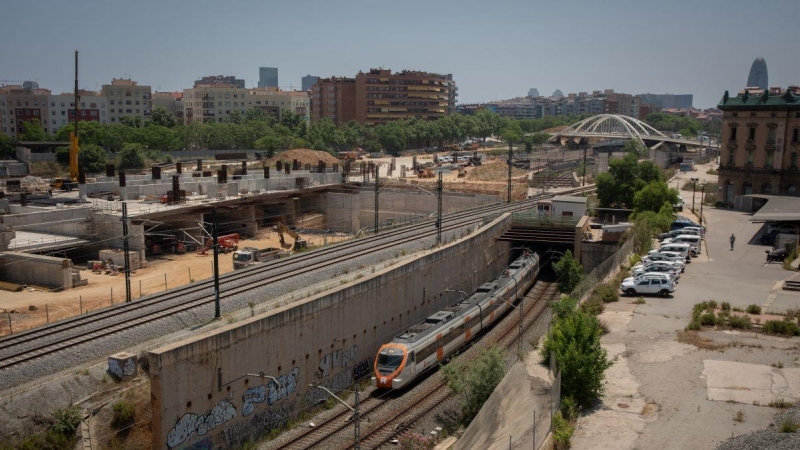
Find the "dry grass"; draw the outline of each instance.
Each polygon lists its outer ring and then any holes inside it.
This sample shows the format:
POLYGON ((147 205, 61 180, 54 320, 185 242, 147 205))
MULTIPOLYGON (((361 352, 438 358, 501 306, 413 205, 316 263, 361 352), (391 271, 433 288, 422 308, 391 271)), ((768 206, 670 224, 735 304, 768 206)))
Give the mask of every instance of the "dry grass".
MULTIPOLYGON (((478 166, 469 171, 466 177, 467 180, 472 181, 500 181, 507 180, 508 172, 506 164, 498 162, 496 163, 489 163, 478 166)), ((527 175, 526 171, 514 167, 512 170, 512 178, 517 178, 527 175)))
POLYGON ((145 450, 151 448, 152 440, 152 433, 150 429, 151 412, 150 405, 149 384, 143 383, 124 393, 121 397, 135 404, 135 424, 128 429, 118 432, 110 427, 113 412, 110 406, 114 401, 104 408, 91 420, 94 426, 92 435, 99 437, 92 443, 99 448, 117 450, 145 450))
POLYGON ((677 336, 678 342, 686 344, 693 345, 698 348, 708 350, 713 350, 720 351, 727 346, 723 344, 717 343, 712 339, 704 338, 696 331, 678 331, 677 336))

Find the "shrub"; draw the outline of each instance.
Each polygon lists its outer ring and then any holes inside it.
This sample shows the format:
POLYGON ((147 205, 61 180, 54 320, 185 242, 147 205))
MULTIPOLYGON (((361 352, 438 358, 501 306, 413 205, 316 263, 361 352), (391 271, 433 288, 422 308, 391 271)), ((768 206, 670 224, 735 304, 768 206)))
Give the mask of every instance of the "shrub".
POLYGON ((763 332, 771 334, 776 334, 788 336, 800 336, 800 327, 795 323, 783 320, 769 320, 764 323, 763 328, 763 332))
POLYGON ((721 305, 721 309, 724 311, 729 311, 731 310, 731 306, 729 302, 722 302, 721 305))
POLYGON ((605 306, 602 300, 594 296, 592 296, 580 306, 581 311, 591 315, 597 316, 601 314, 605 310, 605 306))
POLYGON ((552 266, 559 282, 559 288, 561 292, 566 293, 572 292, 580 283, 583 280, 584 276, 582 265, 574 258, 571 251, 567 250, 561 258, 556 262, 552 266))
POLYGON ((51 431, 64 436, 73 436, 77 428, 81 421, 81 417, 80 408, 77 406, 72 406, 67 408, 52 410, 51 415, 54 422, 50 429, 51 431))
POLYGON ((446 365, 442 369, 446 383, 455 394, 462 396, 461 403, 463 417, 469 422, 475 416, 505 375, 505 352, 497 346, 493 346, 477 354, 479 355, 473 360, 466 360, 461 357, 446 365))
POLYGON ((132 401, 124 400, 118 400, 113 406, 113 415, 111 425, 114 429, 121 430, 127 428, 135 423, 135 406, 132 401))
POLYGON ((737 312, 744 312, 742 308, 738 307, 734 307, 733 306, 732 311, 737 312))
POLYGON ((755 304, 751 304, 746 307, 746 312, 750 314, 761 314, 761 307, 755 304))
POLYGON ((749 317, 745 316, 740 316, 730 316, 729 321, 729 326, 734 329, 751 329, 752 325, 749 317))
POLYGON ((557 412, 552 418, 553 436, 553 450, 565 450, 570 448, 570 442, 575 430, 573 424, 568 421, 562 416, 561 412, 557 412))
POLYGON ((594 292, 592 296, 596 296, 598 298, 604 303, 616 302, 619 301, 619 295, 618 290, 614 287, 608 284, 604 284, 597 287, 594 292))
POLYGON ((708 312, 706 313, 701 315, 700 320, 700 324, 704 326, 712 326, 716 325, 717 321, 717 319, 714 313, 712 312, 708 312))
POLYGON ((139 171, 145 167, 145 159, 141 147, 137 144, 125 144, 125 146, 120 153, 119 158, 120 159, 119 166, 120 170, 126 170, 124 169, 139 171))
POLYGON ((565 396, 561 401, 560 410, 563 418, 570 422, 577 420, 579 411, 579 407, 575 401, 571 396, 565 396))
POLYGON ((717 307, 717 302, 714 300, 709 300, 707 303, 707 307, 709 311, 712 311, 716 309, 717 307))
POLYGON ((780 426, 779 429, 781 433, 793 433, 797 432, 798 428, 798 424, 791 420, 791 419, 788 418, 784 420, 783 421, 780 426))

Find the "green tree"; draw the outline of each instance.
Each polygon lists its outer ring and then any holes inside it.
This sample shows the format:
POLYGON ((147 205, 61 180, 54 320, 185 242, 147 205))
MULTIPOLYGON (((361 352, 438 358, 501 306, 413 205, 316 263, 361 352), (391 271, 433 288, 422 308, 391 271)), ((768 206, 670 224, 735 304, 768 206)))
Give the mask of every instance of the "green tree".
POLYGON ((658 212, 666 205, 671 209, 678 199, 678 192, 668 187, 666 183, 662 181, 652 181, 634 195, 633 208, 635 212, 649 211, 658 212))
POLYGON ((0 134, 0 158, 5 159, 12 158, 15 156, 16 152, 15 148, 13 144, 13 139, 9 136, 4 134, 0 134))
POLYGON ((505 352, 497 346, 493 345, 487 349, 481 351, 475 359, 469 360, 462 358, 457 358, 442 368, 445 381, 454 393, 461 396, 462 413, 465 420, 469 423, 477 414, 483 405, 503 378, 505 374, 505 352))
POLYGON ((624 143, 623 150, 626 154, 632 154, 638 157, 641 157, 645 155, 647 151, 646 147, 636 139, 632 139, 624 143))
POLYGON ((23 131, 19 134, 18 139, 20 141, 35 141, 37 142, 46 141, 49 137, 38 120, 34 119, 33 121, 25 121, 22 125, 23 131))
POLYGON ((561 292, 566 293, 572 292, 580 283, 584 279, 583 267, 573 256, 571 250, 567 250, 559 260, 553 264, 554 271, 559 281, 559 288, 561 292))
POLYGON ((609 169, 607 173, 601 173, 596 177, 597 195, 601 207, 610 207, 617 204, 625 205, 632 208, 635 192, 644 185, 639 178, 638 160, 636 155, 629 153, 620 159, 614 159, 609 162, 609 169))
POLYGON ((476 133, 485 143, 485 139, 499 132, 500 126, 500 116, 486 109, 482 109, 475 113, 476 125, 476 133))
POLYGON ((145 158, 141 146, 137 144, 125 144, 125 145, 119 156, 119 166, 120 170, 132 170, 139 171, 145 167, 145 158))
POLYGON ((571 397, 582 407, 590 406, 604 391, 603 381, 605 376, 605 372, 614 362, 608 358, 607 352, 602 348, 600 341, 603 332, 598 319, 593 315, 578 310, 574 310, 563 317, 557 317, 552 326, 540 353, 545 358, 550 357, 551 353, 555 355, 561 374, 561 389, 562 397, 571 397))
MULTIPOLYGON (((104 171, 107 160, 107 153, 103 148, 95 144, 80 145, 80 150, 78 156, 79 162, 87 173, 100 173, 104 171)), ((69 155, 69 151, 67 148, 67 159, 69 155)))
POLYGON ((169 128, 173 128, 178 125, 178 120, 172 113, 168 111, 163 107, 157 105, 152 111, 150 117, 150 124, 164 127, 169 128))
POLYGON ((120 119, 120 123, 125 126, 132 128, 139 128, 143 126, 143 122, 141 116, 125 116, 120 119))

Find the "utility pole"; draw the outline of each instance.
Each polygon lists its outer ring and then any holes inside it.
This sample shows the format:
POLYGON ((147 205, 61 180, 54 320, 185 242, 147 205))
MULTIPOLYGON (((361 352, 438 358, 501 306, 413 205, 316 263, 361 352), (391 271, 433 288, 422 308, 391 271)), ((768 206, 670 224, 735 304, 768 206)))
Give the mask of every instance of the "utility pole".
POLYGON ((359 402, 359 386, 355 383, 355 394, 354 417, 354 441, 355 439, 354 447, 356 450, 360 450, 360 425, 359 402))
POLYGON ((583 157, 583 179, 582 186, 585 186, 586 182, 586 172, 587 168, 586 164, 587 156, 587 150, 588 149, 584 148, 583 157))
POLYGON ((220 306, 219 272, 218 255, 218 241, 217 218, 217 209, 213 208, 213 224, 212 233, 213 255, 214 281, 215 311, 214 319, 218 319, 221 317, 220 306))
POLYGON ((374 233, 376 236, 379 232, 379 167, 377 164, 375 167, 375 178, 374 201, 374 233))
POLYGON ((126 294, 126 303, 131 303, 130 271, 129 246, 129 236, 127 210, 127 202, 122 202, 122 215, 123 237, 124 261, 125 284, 126 294))
POLYGON ((442 207, 443 185, 443 173, 439 171, 439 176, 437 184, 437 218, 436 222, 437 234, 437 244, 441 244, 442 213, 442 207))
POLYGON ((512 198, 512 167, 513 145, 513 140, 509 138, 508 168, 508 184, 507 188, 508 190, 508 197, 507 202, 511 204, 512 198))

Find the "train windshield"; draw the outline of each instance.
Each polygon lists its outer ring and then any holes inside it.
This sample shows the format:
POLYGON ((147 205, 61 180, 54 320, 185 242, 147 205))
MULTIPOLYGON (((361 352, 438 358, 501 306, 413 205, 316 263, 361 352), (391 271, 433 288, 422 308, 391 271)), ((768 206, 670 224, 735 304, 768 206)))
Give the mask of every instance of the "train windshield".
POLYGON ((248 253, 242 253, 236 252, 233 259, 238 262, 246 262, 250 260, 250 254, 248 253))
POLYGON ((403 355, 402 351, 398 351, 394 349, 390 349, 391 354, 387 353, 381 352, 378 356, 377 368, 379 373, 384 375, 389 374, 395 371, 401 364, 403 359, 403 355))

